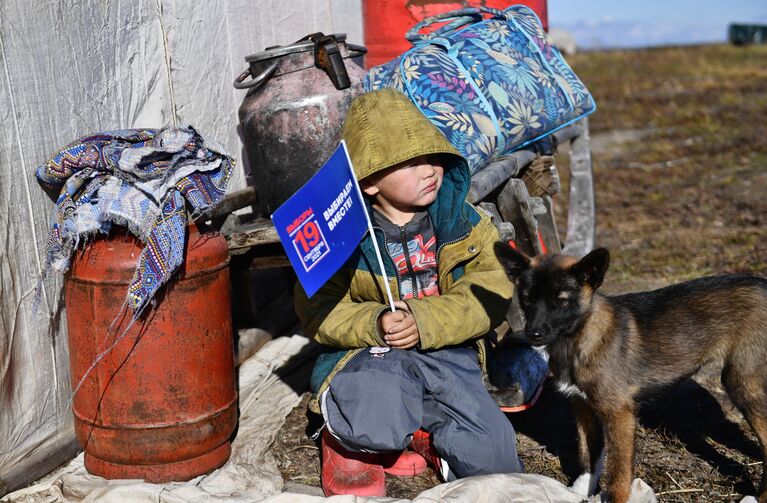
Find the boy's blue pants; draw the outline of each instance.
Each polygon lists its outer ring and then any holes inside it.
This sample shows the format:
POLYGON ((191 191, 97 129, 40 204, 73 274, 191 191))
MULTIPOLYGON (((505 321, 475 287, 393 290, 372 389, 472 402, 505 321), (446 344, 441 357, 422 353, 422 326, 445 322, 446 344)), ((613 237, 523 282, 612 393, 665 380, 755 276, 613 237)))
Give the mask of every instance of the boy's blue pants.
POLYGON ((366 349, 355 356, 332 380, 328 389, 321 398, 322 411, 330 432, 349 450, 381 452, 402 450, 408 446, 413 432, 422 427, 432 435, 435 447, 457 478, 483 474, 521 472, 522 466, 517 454, 514 428, 485 389, 475 350, 463 346, 429 351, 393 349, 382 355, 375 355, 366 349))

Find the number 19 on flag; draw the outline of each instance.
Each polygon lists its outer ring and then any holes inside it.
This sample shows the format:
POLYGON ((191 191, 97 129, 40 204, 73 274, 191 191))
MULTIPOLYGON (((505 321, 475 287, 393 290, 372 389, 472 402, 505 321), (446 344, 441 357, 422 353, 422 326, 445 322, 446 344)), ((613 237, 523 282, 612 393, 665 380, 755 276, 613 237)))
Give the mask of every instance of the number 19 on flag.
POLYGON ((312 211, 303 223, 298 226, 290 235, 292 239, 293 245, 301 261, 305 271, 311 270, 330 250, 328 244, 323 235, 314 213, 312 211))

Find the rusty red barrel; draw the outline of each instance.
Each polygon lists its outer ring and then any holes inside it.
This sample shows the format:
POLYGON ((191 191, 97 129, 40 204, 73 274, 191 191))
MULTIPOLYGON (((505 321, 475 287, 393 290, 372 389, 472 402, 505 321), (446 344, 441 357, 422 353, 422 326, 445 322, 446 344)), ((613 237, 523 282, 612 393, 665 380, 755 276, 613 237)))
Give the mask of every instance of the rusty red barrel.
POLYGON ((235 380, 227 249, 225 239, 217 234, 201 234, 192 228, 188 237, 183 271, 158 293, 157 306, 148 308, 146 314, 130 326, 131 312, 121 311, 141 248, 134 238, 124 233, 97 239, 77 255, 67 276, 65 288, 72 382, 75 387, 101 353, 115 345, 91 370, 73 399, 76 434, 85 451, 85 466, 90 473, 107 478, 138 478, 153 482, 189 479, 211 471, 227 462, 231 451, 230 438, 237 422, 237 396, 235 380))

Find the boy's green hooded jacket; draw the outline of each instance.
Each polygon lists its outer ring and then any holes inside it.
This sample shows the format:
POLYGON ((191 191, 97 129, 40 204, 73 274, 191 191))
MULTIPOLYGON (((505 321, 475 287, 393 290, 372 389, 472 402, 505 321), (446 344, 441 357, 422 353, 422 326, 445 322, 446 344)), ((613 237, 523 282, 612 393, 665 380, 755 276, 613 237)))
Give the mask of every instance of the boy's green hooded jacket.
MULTIPOLYGON (((435 349, 480 339, 504 320, 514 288, 492 250, 499 236, 487 215, 482 214, 465 200, 470 186, 470 176, 467 163, 438 130, 405 96, 389 88, 361 95, 354 100, 347 114, 342 132, 358 179, 362 180, 374 173, 424 154, 445 154, 444 180, 435 201, 428 208, 437 241, 437 258, 440 295, 406 300, 418 326, 421 350, 435 349)), ((377 327, 378 317, 389 308, 382 276, 380 272, 371 237, 368 233, 348 261, 310 300, 298 284, 296 288, 296 309, 307 334, 328 348, 318 359, 311 381, 312 390, 318 397, 335 373, 361 348, 385 345, 377 327)), ((394 263, 385 252, 383 230, 375 229, 393 296, 400 298, 394 263)), ((479 344, 480 356, 484 362, 484 345, 479 344)))

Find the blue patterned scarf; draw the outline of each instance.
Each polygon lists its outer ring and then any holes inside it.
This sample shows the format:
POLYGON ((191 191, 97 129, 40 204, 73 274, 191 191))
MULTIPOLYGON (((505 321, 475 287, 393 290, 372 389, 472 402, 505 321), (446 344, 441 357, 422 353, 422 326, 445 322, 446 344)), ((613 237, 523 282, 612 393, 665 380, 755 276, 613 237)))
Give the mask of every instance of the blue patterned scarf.
POLYGON ((126 301, 137 317, 159 289, 182 263, 186 236, 187 214, 185 201, 189 203, 194 217, 215 205, 225 193, 234 161, 219 144, 204 138, 190 126, 186 128, 167 127, 162 129, 132 129, 103 132, 81 138, 63 149, 37 169, 36 176, 42 187, 59 193, 52 216, 46 254, 46 271, 65 272, 69 267, 72 254, 80 245, 99 233, 108 234, 113 224, 124 225, 146 245, 139 258, 126 301))

